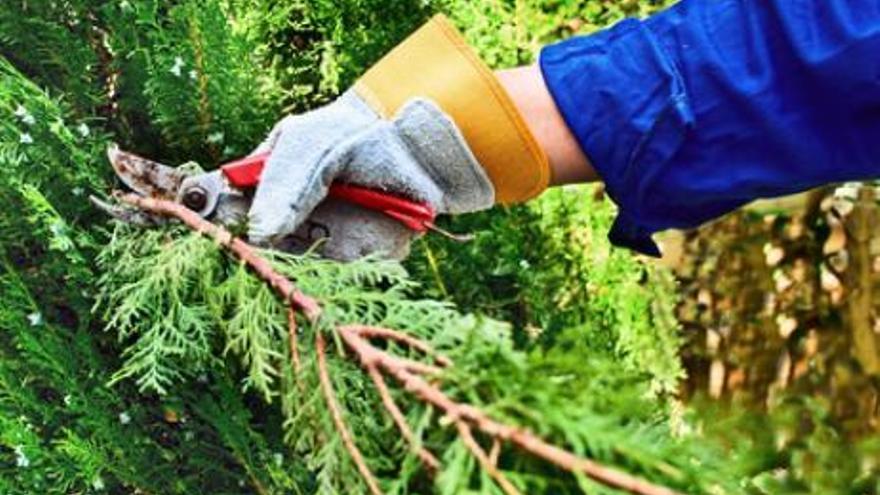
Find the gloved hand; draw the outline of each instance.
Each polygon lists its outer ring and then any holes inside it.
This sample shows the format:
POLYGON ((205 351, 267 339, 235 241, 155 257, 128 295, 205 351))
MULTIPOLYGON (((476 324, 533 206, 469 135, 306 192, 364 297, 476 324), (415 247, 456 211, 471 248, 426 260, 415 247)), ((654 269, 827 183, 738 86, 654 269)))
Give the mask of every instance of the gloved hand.
POLYGON ((276 244, 287 234, 302 226, 297 238, 310 238, 308 230, 315 225, 327 226, 329 237, 322 249, 325 255, 338 259, 352 259, 378 251, 395 258, 403 258, 414 233, 395 220, 384 215, 337 200, 325 199, 330 185, 335 180, 397 193, 407 198, 431 204, 438 213, 462 213, 488 208, 494 204, 494 188, 452 121, 431 100, 413 99, 390 120, 383 119, 355 93, 350 91, 328 106, 302 115, 288 117, 280 122, 270 136, 271 153, 250 211, 250 237, 254 242, 276 244))
POLYGON ((530 198, 548 186, 549 170, 546 159, 501 86, 442 17, 429 22, 372 68, 355 86, 334 102, 322 108, 300 115, 287 117, 277 124, 260 150, 272 149, 249 213, 249 236, 252 242, 284 246, 284 238, 310 239, 316 225, 326 227, 329 237, 320 248, 325 256, 346 261, 376 252, 395 258, 405 257, 414 233, 390 217, 326 197, 331 183, 337 180, 385 191, 432 205, 438 213, 463 213, 489 208, 496 202, 509 203, 530 198))

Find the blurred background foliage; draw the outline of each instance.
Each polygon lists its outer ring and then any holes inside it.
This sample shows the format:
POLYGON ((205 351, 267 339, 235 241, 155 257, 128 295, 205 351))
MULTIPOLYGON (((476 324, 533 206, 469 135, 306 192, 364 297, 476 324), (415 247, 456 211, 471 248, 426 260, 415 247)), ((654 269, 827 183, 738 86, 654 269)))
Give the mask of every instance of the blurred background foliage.
MULTIPOLYGON (((91 311, 98 274, 93 259, 107 238, 106 219, 87 205, 87 194, 107 191, 113 182, 102 151, 110 138, 135 151, 172 162, 195 159, 208 167, 248 152, 283 113, 304 111, 331 100, 381 55, 435 12, 445 12, 491 66, 498 68, 532 62, 543 43, 601 28, 627 16, 645 16, 673 2, 642 0, 139 0, 6 0, 0 16, 0 298, 0 493, 269 493, 296 475, 285 459, 277 418, 252 396, 239 394, 236 380, 187 384, 164 396, 142 394, 126 382, 105 386, 119 366, 120 345, 91 311)), ((664 238, 667 257, 662 265, 610 247, 604 237, 615 210, 598 188, 577 187, 553 190, 531 204, 447 220, 449 229, 476 234, 476 241, 460 246, 432 236, 418 242, 406 267, 423 285, 424 295, 513 323, 516 345, 570 358, 612 357, 627 371, 642 376, 671 423, 685 433, 696 430, 724 446, 743 479, 736 484, 745 493, 865 494, 879 492, 877 281, 880 268, 874 189, 868 184, 813 192, 795 201, 760 205, 691 233, 664 238)))

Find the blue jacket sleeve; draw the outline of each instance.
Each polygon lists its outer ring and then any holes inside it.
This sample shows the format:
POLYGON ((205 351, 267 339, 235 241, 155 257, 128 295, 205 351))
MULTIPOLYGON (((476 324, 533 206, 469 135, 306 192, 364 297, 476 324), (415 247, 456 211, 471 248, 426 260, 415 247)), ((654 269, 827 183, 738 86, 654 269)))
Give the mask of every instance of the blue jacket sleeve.
POLYGON ((609 236, 613 242, 652 255, 660 254, 649 235, 667 228, 691 228, 758 198, 784 195, 828 183, 880 177, 880 0, 685 0, 647 20, 624 20, 608 30, 545 47, 539 60, 546 83, 569 126, 621 210, 609 236))

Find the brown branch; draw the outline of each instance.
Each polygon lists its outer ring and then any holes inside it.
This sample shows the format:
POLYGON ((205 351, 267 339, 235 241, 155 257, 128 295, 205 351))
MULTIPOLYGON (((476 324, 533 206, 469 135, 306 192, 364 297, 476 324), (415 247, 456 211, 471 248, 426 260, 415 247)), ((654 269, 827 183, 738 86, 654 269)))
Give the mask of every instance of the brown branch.
POLYGON ((460 418, 455 418, 454 421, 462 441, 478 461, 483 469, 486 470, 507 495, 520 495, 519 491, 504 475, 497 467, 472 435, 471 428, 465 421, 460 418))
POLYGON ((406 358, 400 357, 394 357, 400 365, 413 372, 418 374, 431 375, 438 375, 442 374, 443 370, 437 367, 406 358))
POLYGON ((306 385, 303 381, 301 373, 302 367, 302 363, 299 352, 298 345, 298 329, 296 319, 296 312, 292 304, 288 306, 287 316, 288 314, 288 331, 289 339, 288 341, 291 358, 292 377, 295 384, 301 395, 305 397, 307 393, 306 385))
POLYGON ((433 474, 440 469, 440 461, 429 451, 421 445, 406 421, 405 417, 393 399, 380 371, 374 366, 369 366, 367 370, 377 389, 384 407, 388 411, 398 428, 404 438, 410 445, 428 471, 433 474))
MULTIPOLYGON (((425 342, 395 330, 361 325, 338 326, 336 332, 367 369, 383 370, 403 385, 404 389, 413 394, 427 404, 436 407, 455 423, 464 442, 486 470, 504 488, 492 456, 487 456, 473 437, 469 427, 474 426, 497 442, 508 441, 533 455, 570 472, 582 473, 605 485, 640 495, 678 495, 674 490, 653 484, 618 470, 581 457, 546 442, 531 432, 494 421, 478 408, 455 402, 438 388, 421 377, 418 371, 413 369, 413 361, 394 356, 375 347, 366 339, 379 338, 397 341, 429 355, 442 366, 451 366, 451 361, 436 352, 425 342)), ((128 194, 119 196, 122 201, 159 214, 176 217, 198 233, 210 235, 248 265, 292 306, 301 309, 310 322, 315 322, 321 313, 318 303, 298 290, 291 281, 273 269, 270 263, 252 247, 223 228, 205 220, 196 213, 175 202, 128 194)), ((316 331, 316 349, 320 383, 331 415, 346 448, 373 495, 381 494, 378 485, 351 437, 338 406, 326 366, 326 345, 322 333, 316 331)))
POLYGON ((500 440, 496 437, 493 441, 491 449, 489 453, 489 459, 493 466, 497 466, 501 450, 501 444, 500 440))
POLYGON ((439 354, 429 345, 425 342, 402 332, 386 328, 362 325, 351 325, 347 327, 360 336, 368 339, 375 338, 379 338, 396 341, 419 351, 435 359, 438 364, 445 367, 452 366, 453 362, 445 356, 439 354))
POLYGON ((433 405, 445 413, 450 419, 465 418, 486 434, 502 440, 507 440, 528 452, 567 471, 582 473, 606 485, 641 495, 673 495, 678 493, 670 489, 650 483, 618 470, 581 457, 546 442, 530 432, 494 421, 477 408, 457 403, 435 386, 403 367, 396 358, 375 347, 359 336, 356 328, 344 326, 337 329, 344 342, 356 353, 364 366, 379 366, 403 385, 405 389, 426 402, 433 405))
POLYGON ((326 345, 322 334, 319 330, 316 334, 316 350, 320 384, 334 423, 345 447, 367 485, 373 495, 383 495, 372 473, 364 460, 362 455, 353 440, 344 420, 340 409, 335 398, 335 393, 327 370, 326 359, 326 345))

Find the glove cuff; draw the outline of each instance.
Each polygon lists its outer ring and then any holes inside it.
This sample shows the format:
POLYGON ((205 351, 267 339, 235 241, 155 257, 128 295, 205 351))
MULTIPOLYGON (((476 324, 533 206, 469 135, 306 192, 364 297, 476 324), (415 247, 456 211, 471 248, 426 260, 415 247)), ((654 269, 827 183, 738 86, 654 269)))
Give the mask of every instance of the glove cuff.
POLYGON ((536 196, 549 186, 550 174, 548 161, 515 106, 492 72, 478 57, 444 16, 438 14, 379 61, 355 84, 354 89, 376 112, 389 119, 410 99, 419 97, 431 99, 454 120, 475 156, 493 183, 497 203, 508 204, 524 201, 536 196))

